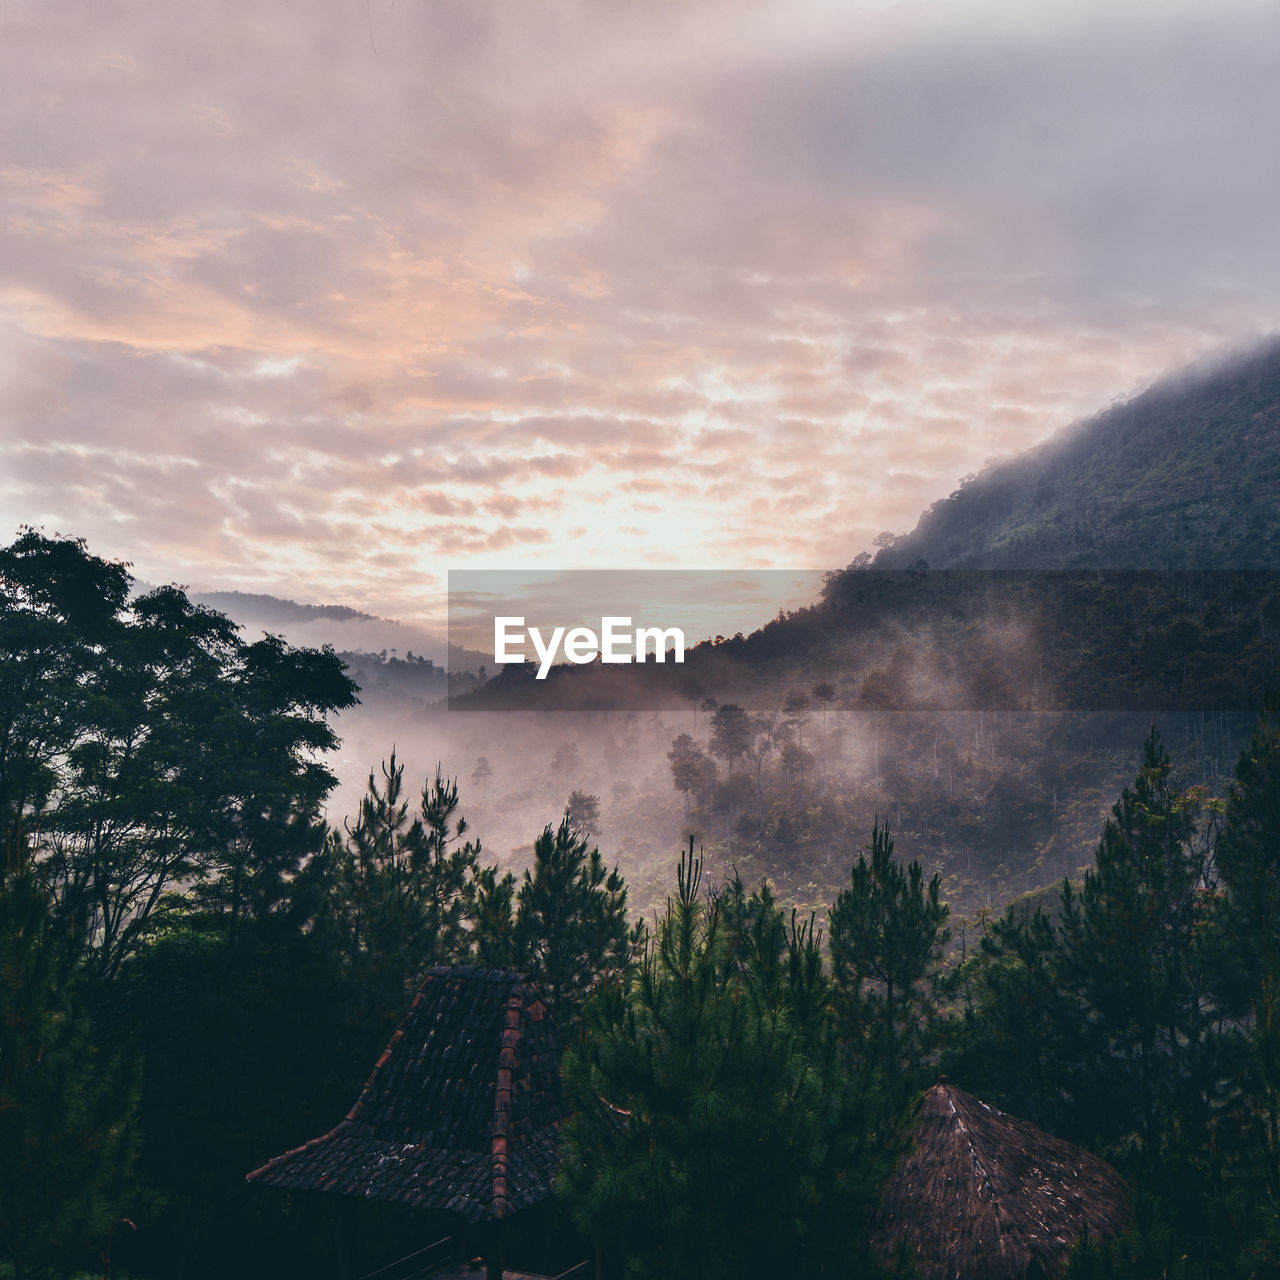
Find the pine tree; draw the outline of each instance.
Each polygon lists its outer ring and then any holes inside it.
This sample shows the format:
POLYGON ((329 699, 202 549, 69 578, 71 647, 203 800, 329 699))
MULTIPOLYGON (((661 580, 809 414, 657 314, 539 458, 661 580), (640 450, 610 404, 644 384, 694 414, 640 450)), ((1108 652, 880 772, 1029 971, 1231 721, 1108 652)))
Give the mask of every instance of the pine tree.
POLYGON ((389 1011, 399 1010, 430 966, 458 961, 465 954, 481 849, 463 838, 467 830, 465 819, 455 816, 459 803, 456 782, 446 780, 440 768, 422 791, 418 813, 411 815, 410 803, 404 796, 404 767, 394 753, 381 767, 381 782, 371 771, 355 824, 347 824, 345 838, 331 832, 321 866, 313 872, 328 889, 327 927, 339 937, 355 981, 352 988, 389 1011))
POLYGON ((1257 1002, 1267 979, 1280 982, 1280 696, 1269 697, 1249 745, 1241 754, 1216 841, 1215 858, 1223 892, 1217 912, 1219 967, 1215 988, 1217 998, 1231 1013, 1242 1017, 1257 1002))
POLYGON ((1119 1139, 1134 1133, 1150 1161, 1157 1161, 1179 1131, 1204 1133, 1212 1087, 1209 1058, 1213 1053, 1201 941, 1212 874, 1210 849, 1199 822, 1204 802, 1200 790, 1180 791, 1159 736, 1153 728, 1143 747, 1143 763, 1132 787, 1126 788, 1106 824, 1094 862, 1077 897, 1064 891, 1061 921, 1063 980, 1087 1008, 1093 1053, 1100 1065, 1087 1106, 1099 1138, 1119 1139))
POLYGON ((1075 1118, 1070 1100, 1080 1096, 1083 1070, 1092 1060, 1085 1036, 1086 1018, 1080 1001, 1066 989, 1061 977, 1062 956, 1055 920, 1041 910, 1013 904, 982 936, 977 955, 948 978, 948 990, 956 990, 962 981, 969 987, 967 1006, 960 1021, 949 1029, 948 1038, 956 1047, 946 1058, 946 1073, 961 1077, 980 1096, 1055 1133, 1071 1132, 1075 1118))
POLYGON ((783 928, 777 909, 761 895, 744 896, 732 885, 720 894, 700 895, 701 864, 690 848, 678 870, 678 888, 630 983, 606 983, 588 1003, 583 1034, 566 1058, 565 1076, 575 1114, 567 1127, 560 1185, 582 1229, 626 1259, 627 1276, 698 1276, 702 1280, 789 1275, 876 1274, 864 1248, 876 1193, 898 1149, 884 1118, 872 1080, 847 1073, 826 1011, 828 994, 818 941, 808 927, 783 928))
POLYGON ((886 1071, 906 1094, 921 1068, 942 951, 950 936, 947 905, 940 900, 940 879, 936 874, 926 886, 918 860, 904 869, 893 857, 894 844, 888 828, 876 821, 867 851, 852 868, 850 887, 839 894, 830 912, 830 946, 838 1004, 842 1012, 844 1033, 856 1056, 886 1071))
POLYGON ((535 841, 532 867, 526 870, 517 896, 512 934, 515 965, 539 987, 562 1026, 567 1027, 579 1013, 592 987, 607 977, 620 974, 629 963, 633 939, 626 920, 626 884, 616 868, 608 871, 598 848, 589 848, 586 839, 576 834, 567 814, 554 831, 549 824, 535 841))

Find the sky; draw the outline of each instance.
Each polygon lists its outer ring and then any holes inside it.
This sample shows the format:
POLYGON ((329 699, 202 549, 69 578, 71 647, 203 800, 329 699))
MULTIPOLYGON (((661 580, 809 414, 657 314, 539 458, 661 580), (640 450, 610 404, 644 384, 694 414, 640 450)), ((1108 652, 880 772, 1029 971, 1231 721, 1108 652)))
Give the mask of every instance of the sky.
POLYGON ((1032 0, 211 0, 195 5, 126 0, 0 0, 0 538, 33 523, 130 562, 141 579, 350 605, 386 616, 438 623, 448 569, 822 569, 842 566, 993 459, 1015 454, 1186 362, 1280 328, 1280 11, 1274 4, 1032 0))

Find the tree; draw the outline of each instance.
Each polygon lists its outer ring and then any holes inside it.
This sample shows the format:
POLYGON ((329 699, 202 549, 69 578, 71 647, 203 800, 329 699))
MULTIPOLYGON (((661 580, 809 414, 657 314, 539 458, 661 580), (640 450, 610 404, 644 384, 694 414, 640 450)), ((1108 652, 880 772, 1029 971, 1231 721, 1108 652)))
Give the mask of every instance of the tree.
MULTIPOLYGON (((355 703, 355 688, 333 650, 294 649, 278 637, 266 636, 250 645, 237 642, 233 658, 220 672, 206 672, 223 701, 208 700, 199 721, 168 720, 169 732, 180 728, 207 751, 217 751, 217 770, 196 793, 200 814, 207 815, 208 826, 196 828, 197 840, 209 846, 201 897, 229 914, 232 940, 241 916, 259 917, 289 907, 291 882, 307 858, 320 849, 323 841, 322 804, 337 779, 319 757, 339 741, 325 717, 355 703)), ((185 681, 177 680, 175 693, 184 697, 185 681)))
POLYGON ((470 780, 477 785, 483 795, 487 788, 488 782, 493 776, 494 772, 486 756, 480 755, 477 761, 470 780))
POLYGON ((564 1071, 574 1113, 566 1128, 560 1183, 579 1225, 606 1247, 623 1252, 629 1276, 768 1277, 803 1273, 815 1275, 876 1274, 864 1246, 878 1187, 899 1150, 881 1112, 873 1084, 847 1075, 824 1015, 827 1003, 820 948, 810 926, 784 929, 775 907, 763 896, 744 898, 740 883, 709 899, 700 896, 701 865, 691 847, 679 866, 676 892, 631 981, 603 985, 588 1005, 584 1035, 566 1057, 564 1071))
POLYGON ((905 870, 893 857, 894 844, 888 828, 876 820, 868 849, 870 860, 862 853, 851 870, 850 887, 839 894, 830 912, 830 945, 835 982, 847 1036, 855 1055, 880 1066, 905 1090, 922 1069, 925 1034, 933 1006, 933 988, 950 931, 945 924, 950 910, 940 899, 940 878, 936 875, 926 884, 918 861, 913 860, 905 870))
POLYGON ((690 705, 693 717, 693 732, 697 733, 697 712, 703 693, 701 681, 689 671, 682 675, 679 683, 681 694, 690 705))
POLYGON ((459 802, 456 780, 446 780, 439 766, 431 783, 424 783, 418 813, 411 818, 408 800, 403 799, 403 769, 394 752, 381 766, 382 782, 371 771, 356 823, 346 823, 345 838, 333 832, 317 874, 328 889, 328 922, 338 935, 352 972, 361 976, 353 988, 393 1009, 400 1008, 431 966, 458 960, 465 952, 475 877, 479 870, 480 845, 461 841, 467 830, 465 819, 456 815, 459 802))
POLYGON ((550 763, 549 768, 552 777, 558 781, 572 781, 580 768, 580 755, 578 745, 573 742, 565 742, 558 747, 550 763))
POLYGON ((803 690, 792 690, 787 696, 784 702, 783 709, 786 724, 796 732, 799 743, 803 748, 803 728, 808 719, 809 699, 803 690))
POLYGON ((71 922, 54 916, 51 902, 25 850, 15 853, 11 844, 9 861, 0 879, 0 1153, 0 1245, 19 1279, 45 1273, 105 1240, 112 1226, 130 1209, 137 1190, 132 1174, 137 1138, 133 1115, 137 1096, 137 1066, 100 1048, 83 1003, 84 974, 79 964, 81 946, 71 922))
POLYGON ((682 791, 684 798, 684 807, 687 815, 689 808, 689 794, 696 784, 697 772, 697 759, 702 753, 696 746, 691 735, 687 733, 681 733, 673 740, 671 750, 666 754, 671 768, 674 788, 682 791))
POLYGON ((109 978, 135 949, 149 918, 167 891, 182 883, 232 919, 282 908, 286 883, 319 844, 318 808, 335 780, 317 756, 336 743, 326 715, 355 702, 355 688, 333 650, 294 650, 274 636, 246 645, 226 616, 192 604, 181 590, 166 586, 130 601, 128 569, 92 556, 80 540, 51 539, 29 529, 0 553, 0 816, 9 840, 24 829, 58 912, 83 921, 97 975, 109 978))
POLYGON ((1216 998, 1229 1011, 1240 1016, 1256 1004, 1267 979, 1280 982, 1280 697, 1269 697, 1249 745, 1240 756, 1215 843, 1215 860, 1224 891, 1216 912, 1216 935, 1219 971, 1215 985, 1216 998))
POLYGON ((724 758, 731 773, 736 761, 748 753, 754 737, 752 718, 739 704, 729 703, 719 707, 711 718, 712 729, 710 750, 713 755, 724 758))
POLYGON ((566 815, 575 834, 587 840, 597 833, 600 820, 600 803, 599 796, 576 789, 570 796, 566 808, 566 815))
POLYGON ((61 761, 86 734, 89 703, 88 688, 98 667, 102 646, 110 637, 128 598, 130 577, 125 566, 91 556, 81 540, 50 540, 28 527, 10 546, 0 549, 0 819, 5 849, 18 848, 22 830, 38 832, 42 816, 58 788, 61 761))
POLYGON ((1033 911, 1025 904, 1012 903, 982 936, 977 955, 964 961, 947 981, 949 991, 956 994, 963 983, 967 996, 963 1018, 948 1036, 958 1047, 945 1056, 946 1071, 967 1080, 981 1097, 997 1100, 1006 1109, 1054 1132, 1073 1131, 1079 1122, 1074 1101, 1088 1092, 1085 1079, 1094 1066, 1087 1034, 1086 1012, 1080 1000, 1068 991, 1061 975, 1062 956, 1055 918, 1038 908, 1033 911))
POLYGON ((1092 868, 1087 872, 1078 898, 1064 885, 1061 921, 1063 979, 1088 1010, 1096 1055, 1109 1063, 1105 1082, 1099 1080, 1089 1108, 1099 1136, 1114 1141, 1136 1131, 1149 1161, 1158 1161, 1177 1131, 1203 1133, 1212 1092, 1203 1057, 1211 1051, 1201 939, 1207 918, 1207 893, 1212 873, 1209 845, 1199 829, 1204 796, 1198 787, 1180 792, 1158 733, 1153 728, 1143 747, 1143 763, 1132 786, 1125 789, 1105 825, 1092 868))
POLYGON ((515 878, 509 871, 499 876, 497 865, 479 869, 477 876, 470 938, 471 956, 477 964, 485 968, 510 969, 518 964, 514 930, 515 878))
POLYGON ((813 765, 813 754, 803 748, 794 738, 789 737, 784 740, 781 755, 781 763, 789 783, 796 774, 803 785, 806 773, 813 765))
POLYGON ((514 967, 527 974, 538 987, 563 1026, 573 1022, 594 985, 623 971, 629 962, 632 939, 626 920, 626 885, 616 868, 608 872, 598 848, 588 849, 587 841, 575 833, 567 815, 554 831, 549 824, 535 841, 533 866, 525 871, 517 898, 512 930, 514 967))
POLYGON ((823 728, 826 729, 828 708, 836 700, 837 694, 836 686, 831 682, 823 680, 816 683, 812 686, 810 693, 814 700, 820 703, 823 709, 823 728))
POLYGON ((710 805, 712 812, 725 815, 725 831, 730 845, 737 815, 752 801, 753 787, 750 778, 745 774, 730 775, 715 784, 711 791, 710 805))
POLYGON ((747 750, 747 755, 755 764, 755 778, 757 798, 762 821, 765 813, 765 808, 762 779, 763 760, 776 746, 776 728, 773 717, 764 715, 751 718, 751 743, 747 750))

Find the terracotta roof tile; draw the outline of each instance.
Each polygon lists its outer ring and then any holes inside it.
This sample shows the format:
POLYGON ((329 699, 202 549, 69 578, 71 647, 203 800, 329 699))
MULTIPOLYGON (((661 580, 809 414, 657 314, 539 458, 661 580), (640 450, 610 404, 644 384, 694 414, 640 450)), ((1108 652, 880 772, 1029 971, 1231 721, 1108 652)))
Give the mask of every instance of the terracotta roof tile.
POLYGON ((431 970, 347 1117, 331 1131, 277 1157, 248 1175, 248 1181, 293 1190, 322 1190, 458 1213, 470 1221, 501 1218, 549 1198, 559 1158, 559 1127, 567 1112, 560 1079, 561 1038, 534 989, 520 974, 458 966, 431 970))

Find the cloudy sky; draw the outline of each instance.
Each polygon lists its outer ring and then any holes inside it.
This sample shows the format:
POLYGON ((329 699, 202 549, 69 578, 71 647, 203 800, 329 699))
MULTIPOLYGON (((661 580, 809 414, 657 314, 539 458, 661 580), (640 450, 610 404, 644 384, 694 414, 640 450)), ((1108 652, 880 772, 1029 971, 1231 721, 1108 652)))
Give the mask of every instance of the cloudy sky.
POLYGON ((1280 327, 1280 12, 1275 5, 956 0, 212 0, 1 0, 0 42, 0 532, 7 541, 24 522, 79 536, 148 579, 345 603, 398 617, 434 618, 446 569, 529 567, 839 567, 992 458, 1017 452, 1183 362, 1280 327))

